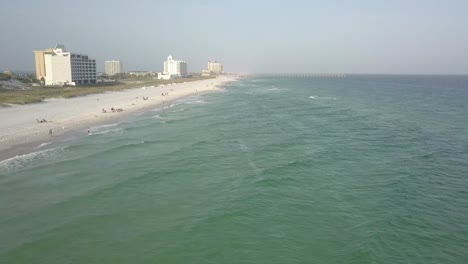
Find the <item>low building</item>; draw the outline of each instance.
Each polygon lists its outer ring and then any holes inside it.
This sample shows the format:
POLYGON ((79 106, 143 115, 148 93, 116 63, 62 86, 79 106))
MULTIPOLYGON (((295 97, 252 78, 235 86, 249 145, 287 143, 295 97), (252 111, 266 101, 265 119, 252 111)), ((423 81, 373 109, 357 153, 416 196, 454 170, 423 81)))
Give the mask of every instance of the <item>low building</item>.
POLYGON ((187 64, 185 61, 179 60, 174 60, 172 56, 170 55, 164 63, 164 69, 163 74, 166 75, 170 75, 172 79, 172 77, 185 77, 187 74, 187 64))
POLYGON ((105 61, 105 74, 109 76, 112 76, 121 73, 121 62, 119 61, 114 60, 110 61, 105 61))
POLYGON ((160 72, 158 72, 157 75, 157 79, 164 80, 169 80, 171 77, 171 75, 162 73, 160 72))
POLYGON ((211 72, 208 70, 202 70, 201 76, 206 77, 207 77, 211 75, 211 72))
POLYGON ((132 72, 127 72, 129 75, 139 77, 144 76, 148 76, 157 75, 156 73, 149 71, 130 71, 132 72))

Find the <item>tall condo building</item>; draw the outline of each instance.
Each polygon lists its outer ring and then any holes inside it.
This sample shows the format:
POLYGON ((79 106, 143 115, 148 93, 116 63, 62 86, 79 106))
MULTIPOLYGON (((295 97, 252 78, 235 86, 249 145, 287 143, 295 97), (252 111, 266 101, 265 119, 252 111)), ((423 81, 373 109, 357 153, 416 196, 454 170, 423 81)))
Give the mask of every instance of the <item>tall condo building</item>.
POLYGON ((184 61, 178 60, 174 60, 172 56, 170 55, 164 63, 164 70, 163 74, 166 75, 174 76, 178 77, 182 77, 187 75, 187 63, 184 61))
POLYGON ((71 53, 71 58, 72 81, 78 84, 96 84, 96 61, 93 59, 91 59, 87 56, 89 55, 71 53))
POLYGON ((43 50, 39 50, 33 51, 35 56, 35 60, 36 76, 37 80, 42 80, 40 79, 45 78, 46 73, 45 70, 44 53, 53 51, 53 48, 48 48, 50 49, 43 50))
POLYGON ((40 51, 34 51, 35 56, 36 78, 40 80, 44 77, 45 85, 64 85, 87 84, 96 83, 96 61, 90 58, 86 55, 67 52, 64 45, 56 45, 56 47, 40 51))
POLYGON ((121 62, 119 61, 114 60, 110 61, 105 61, 105 74, 109 76, 112 76, 121 73, 121 62))
MULTIPOLYGON (((48 49, 52 51, 43 51, 43 64, 40 63, 39 70, 36 67, 36 73, 39 72, 40 74, 44 73, 43 77, 45 81, 45 85, 74 85, 72 79, 70 57, 71 59, 71 53, 66 51, 65 47, 62 45, 58 45, 53 49, 48 49)), ((38 54, 36 52, 36 60, 38 54)), ((41 62, 40 59, 39 57, 39 62, 41 62)))
POLYGON ((214 74, 221 74, 223 71, 223 67, 221 63, 216 61, 210 61, 208 62, 208 66, 207 70, 211 73, 214 74))

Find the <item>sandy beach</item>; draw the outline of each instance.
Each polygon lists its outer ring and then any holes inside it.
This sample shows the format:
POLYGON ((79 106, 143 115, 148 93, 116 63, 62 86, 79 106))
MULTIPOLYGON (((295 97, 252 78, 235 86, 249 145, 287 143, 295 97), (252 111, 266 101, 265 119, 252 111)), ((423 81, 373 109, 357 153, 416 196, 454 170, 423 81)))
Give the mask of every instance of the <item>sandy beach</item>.
POLYGON ((221 84, 235 80, 229 77, 217 77, 219 78, 161 86, 154 86, 137 88, 116 92, 110 92, 66 99, 61 98, 55 99, 49 99, 42 103, 26 105, 15 105, 10 107, 0 108, 0 154, 0 160, 5 159, 9 156, 21 154, 36 144, 53 141, 66 133, 82 130, 86 133, 89 127, 107 123, 145 109, 170 102, 194 94, 218 90, 221 84), (14 151, 14 149, 27 145, 31 146, 22 150, 14 151), (113 112, 111 108, 117 109, 122 108, 121 112, 113 112), (46 120, 43 124, 37 120, 46 120), (108 112, 103 113, 102 108, 108 112), (48 133, 52 130, 52 136, 48 133))

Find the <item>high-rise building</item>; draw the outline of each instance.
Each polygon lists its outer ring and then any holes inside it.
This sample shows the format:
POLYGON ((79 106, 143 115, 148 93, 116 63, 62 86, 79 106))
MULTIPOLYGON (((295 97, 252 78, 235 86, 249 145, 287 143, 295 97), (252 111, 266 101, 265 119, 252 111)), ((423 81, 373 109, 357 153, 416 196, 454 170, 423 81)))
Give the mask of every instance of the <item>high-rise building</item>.
MULTIPOLYGON (((66 51, 63 45, 58 45, 51 51, 43 51, 43 60, 44 64, 39 65, 40 68, 39 71, 42 75, 42 69, 45 74, 43 77, 45 80, 45 85, 74 85, 72 79, 70 58, 72 53, 66 51)), ((37 68, 35 72, 39 72, 37 68)))
POLYGON ((109 76, 112 76, 121 73, 121 62, 119 61, 114 60, 110 61, 105 61, 105 74, 109 76))
POLYGON ((89 55, 71 53, 71 58, 72 81, 78 84, 95 84, 97 79, 96 76, 96 61, 93 59, 91 59, 87 56, 89 55))
POLYGON ((170 55, 164 63, 164 70, 163 74, 172 76, 181 77, 186 76, 187 74, 187 63, 184 61, 178 60, 174 60, 172 56, 170 55))
POLYGON ((210 61, 208 62, 208 66, 207 70, 211 73, 214 74, 221 74, 223 72, 223 68, 221 63, 216 61, 210 61))
POLYGON ((44 53, 47 52, 52 52, 53 50, 53 48, 48 48, 50 49, 43 50, 39 50, 33 51, 35 56, 35 61, 36 77, 39 81, 40 80, 43 78, 45 78, 46 72, 45 72, 44 53))

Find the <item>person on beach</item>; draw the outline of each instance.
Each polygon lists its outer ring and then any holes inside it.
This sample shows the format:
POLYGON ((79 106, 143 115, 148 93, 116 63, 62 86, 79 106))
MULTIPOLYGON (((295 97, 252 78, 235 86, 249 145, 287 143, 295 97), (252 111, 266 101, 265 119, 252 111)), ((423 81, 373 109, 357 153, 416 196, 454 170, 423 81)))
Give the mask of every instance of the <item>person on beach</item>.
POLYGON ((52 136, 52 129, 49 129, 49 136, 52 136))

